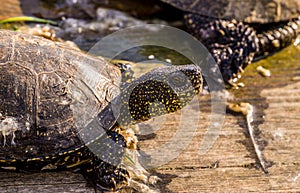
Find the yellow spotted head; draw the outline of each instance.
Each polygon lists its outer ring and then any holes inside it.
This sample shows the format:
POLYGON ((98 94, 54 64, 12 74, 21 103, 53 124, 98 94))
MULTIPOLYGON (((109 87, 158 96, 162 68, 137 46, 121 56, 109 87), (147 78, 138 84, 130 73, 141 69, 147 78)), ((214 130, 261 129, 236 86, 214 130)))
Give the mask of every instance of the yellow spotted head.
POLYGON ((152 117, 157 116, 176 111, 181 109, 191 101, 195 95, 201 92, 203 80, 200 68, 195 65, 183 65, 179 66, 164 66, 153 70, 133 81, 122 91, 120 102, 120 115, 117 122, 121 125, 126 125, 143 121, 150 119, 152 117))

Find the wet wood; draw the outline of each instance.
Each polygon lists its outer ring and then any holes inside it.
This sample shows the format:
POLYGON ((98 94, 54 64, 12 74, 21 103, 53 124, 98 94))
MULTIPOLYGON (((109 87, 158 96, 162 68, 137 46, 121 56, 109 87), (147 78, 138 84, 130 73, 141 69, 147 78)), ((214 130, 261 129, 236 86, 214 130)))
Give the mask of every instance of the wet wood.
MULTIPOLYGON (((163 180, 155 186, 163 192, 267 192, 300 192, 300 116, 300 83, 299 79, 300 73, 300 49, 294 47, 266 61, 273 64, 268 68, 273 72, 271 77, 261 77, 255 70, 256 66, 261 65, 266 67, 266 63, 253 64, 253 68, 249 69, 243 80, 246 85, 243 89, 233 92, 236 96, 236 101, 242 101, 254 104, 256 115, 253 125, 261 131, 260 138, 268 142, 263 152, 268 161, 273 161, 273 166, 269 168, 269 174, 265 174, 261 170, 254 167, 256 162, 251 143, 246 130, 246 122, 242 116, 230 114, 226 115, 220 135, 211 148, 205 154, 201 155, 199 150, 211 117, 209 98, 205 96, 201 96, 191 104, 190 108, 183 113, 175 113, 153 121, 158 129, 154 134, 141 137, 140 148, 147 153, 153 150, 164 150, 163 145, 174 138, 176 132, 180 132, 178 124, 183 124, 186 131, 181 137, 177 138, 175 145, 177 147, 189 141, 189 145, 182 150, 177 150, 178 156, 151 170, 156 175, 163 180), (289 66, 277 66, 280 60, 289 66), (197 129, 194 133, 190 128, 196 125, 197 129), (200 112, 194 107, 200 103, 200 112), (289 65, 288 60, 294 65, 289 65), (289 54, 289 58, 284 57, 289 54)), ((57 172, 29 174, 0 172, 0 192, 94 192, 93 188, 86 185, 86 181, 81 175, 68 172, 57 172)), ((170 157, 165 157, 161 156, 159 160, 166 160, 170 157)))
POLYGON ((23 15, 21 7, 20 2, 19 0, 11 0, 7 1, 1 1, 0 12, 0 20, 2 19, 6 19, 10 17, 22 16, 23 15))

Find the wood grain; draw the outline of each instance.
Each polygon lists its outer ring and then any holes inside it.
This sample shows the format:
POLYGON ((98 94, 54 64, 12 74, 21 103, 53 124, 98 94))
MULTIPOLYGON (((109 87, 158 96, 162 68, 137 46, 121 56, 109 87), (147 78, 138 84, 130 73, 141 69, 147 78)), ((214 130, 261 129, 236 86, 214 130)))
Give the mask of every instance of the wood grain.
POLYGON ((12 0, 8 1, 1 1, 0 12, 0 20, 2 19, 6 19, 11 17, 22 16, 22 10, 20 5, 20 1, 18 0, 12 0))

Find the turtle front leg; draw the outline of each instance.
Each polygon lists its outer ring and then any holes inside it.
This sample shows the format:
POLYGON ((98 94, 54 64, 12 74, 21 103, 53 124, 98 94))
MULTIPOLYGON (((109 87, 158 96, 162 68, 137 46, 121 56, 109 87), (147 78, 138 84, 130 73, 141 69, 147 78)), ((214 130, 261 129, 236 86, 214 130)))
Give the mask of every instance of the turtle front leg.
POLYGON ((121 165, 117 166, 112 165, 103 161, 99 159, 93 159, 93 161, 86 167, 84 173, 83 171, 84 176, 85 176, 93 182, 95 188, 101 191, 105 190, 112 191, 117 191, 123 188, 128 187, 130 177, 128 172, 125 167, 121 165))
POLYGON ((81 170, 84 176, 85 176, 92 181, 97 189, 102 190, 116 191, 125 188, 129 188, 144 192, 153 193, 158 192, 147 185, 153 182, 155 178, 150 176, 146 170, 140 165, 138 159, 134 156, 138 154, 136 150, 126 147, 134 141, 127 142, 128 139, 133 140, 137 139, 133 136, 134 132, 127 132, 124 130, 115 129, 115 131, 110 131, 105 134, 89 144, 87 144, 84 155, 88 157, 91 161, 85 164, 84 168, 81 170))
POLYGON ((125 152, 126 146, 125 140, 123 136, 116 132, 110 131, 104 133, 93 141, 93 142, 86 144, 85 152, 84 155, 88 157, 91 161, 86 164, 84 168, 81 170, 84 175, 92 181, 96 188, 101 190, 105 189, 106 190, 115 191, 127 186, 128 186, 129 174, 126 169, 122 164, 122 160, 125 152))
POLYGON ((199 39, 208 49, 218 64, 224 80, 229 83, 236 78, 238 78, 240 72, 243 72, 243 69, 252 61, 255 54, 259 50, 258 39, 254 29, 242 23, 235 20, 225 20, 207 17, 195 14, 185 14, 185 20, 186 24, 193 35, 199 39))
POLYGON ((101 191, 105 190, 112 191, 118 191, 124 189, 131 189, 135 190, 139 192, 148 193, 158 193, 159 191, 149 187, 149 185, 143 181, 137 180, 136 176, 131 174, 139 172, 131 169, 136 169, 138 168, 133 168, 126 166, 128 165, 121 164, 117 166, 112 165, 99 160, 100 159, 95 159, 90 166, 85 169, 84 175, 89 179, 91 179, 95 186, 95 188, 101 191))
POLYGON ((121 134, 124 138, 125 139, 127 148, 126 149, 125 156, 123 156, 123 160, 122 163, 127 166, 126 167, 131 177, 131 179, 129 182, 129 186, 136 190, 140 192, 145 192, 154 193, 158 191, 153 189, 152 189, 146 184, 152 185, 156 184, 160 179, 159 177, 152 175, 148 172, 146 170, 141 164, 139 160, 140 155, 138 151, 137 150, 137 144, 138 140, 135 134, 139 131, 139 129, 138 125, 129 125, 125 127, 120 127, 116 128, 116 131, 121 134))

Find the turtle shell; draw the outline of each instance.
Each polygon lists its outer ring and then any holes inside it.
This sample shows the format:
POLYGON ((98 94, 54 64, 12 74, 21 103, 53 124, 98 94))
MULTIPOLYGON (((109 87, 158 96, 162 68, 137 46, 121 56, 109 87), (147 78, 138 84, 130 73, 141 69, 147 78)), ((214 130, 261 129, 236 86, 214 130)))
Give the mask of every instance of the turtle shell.
POLYGON ((82 146, 82 141, 78 136, 78 132, 77 128, 82 128, 99 112, 107 105, 109 101, 120 93, 119 85, 121 81, 121 72, 117 67, 109 63, 102 58, 89 56, 74 48, 73 49, 64 44, 53 42, 43 38, 31 36, 24 34, 8 31, 0 30, 0 111, 1 115, 0 134, 0 160, 21 160, 50 155, 76 148, 82 146))
POLYGON ((162 1, 172 5, 177 8, 182 10, 199 14, 212 17, 228 19, 234 19, 250 23, 266 23, 275 22, 286 21, 290 19, 299 17, 300 13, 300 0, 254 0, 256 1, 248 0, 185 0, 162 0, 162 1))

